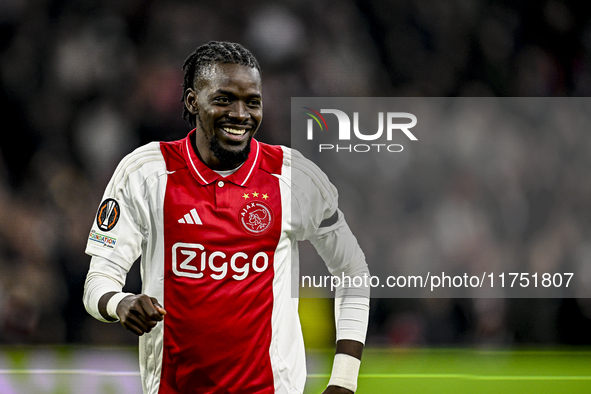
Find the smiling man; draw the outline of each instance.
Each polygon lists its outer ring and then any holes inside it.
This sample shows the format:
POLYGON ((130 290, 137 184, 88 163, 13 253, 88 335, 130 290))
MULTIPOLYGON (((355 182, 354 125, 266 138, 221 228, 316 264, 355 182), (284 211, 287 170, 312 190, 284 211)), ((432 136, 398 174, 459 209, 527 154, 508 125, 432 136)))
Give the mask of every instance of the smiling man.
MULTIPOLYGON (((92 258, 85 286, 84 305, 91 315, 104 322, 120 321, 125 328, 140 336, 140 368, 145 394, 216 393, 262 394, 303 392, 306 376, 304 346, 297 310, 298 300, 291 297, 292 257, 297 258, 297 240, 311 240, 333 275, 361 276, 369 274, 364 256, 337 206, 337 192, 320 169, 297 152, 286 147, 266 145, 253 138, 263 118, 261 69, 253 55, 237 43, 211 42, 200 47, 186 60, 183 90, 184 116, 194 128, 184 139, 172 142, 154 142, 139 148, 122 160, 107 187, 90 234, 86 251, 92 258), (122 293, 127 272, 141 255, 142 295, 122 293)), ((333 371, 325 393, 340 394, 355 392, 368 316, 369 294, 364 290, 341 287, 335 305, 337 344, 333 371)))
MULTIPOLYGON (((247 160, 250 150, 251 141, 262 120, 262 92, 260 73, 257 67, 250 67, 239 64, 227 63, 211 65, 197 76, 197 87, 187 87, 185 91, 185 107, 191 119, 197 118, 197 124, 199 131, 195 136, 195 142, 199 158, 213 170, 232 170, 247 160)), ((194 120, 190 123, 195 125, 194 120)))

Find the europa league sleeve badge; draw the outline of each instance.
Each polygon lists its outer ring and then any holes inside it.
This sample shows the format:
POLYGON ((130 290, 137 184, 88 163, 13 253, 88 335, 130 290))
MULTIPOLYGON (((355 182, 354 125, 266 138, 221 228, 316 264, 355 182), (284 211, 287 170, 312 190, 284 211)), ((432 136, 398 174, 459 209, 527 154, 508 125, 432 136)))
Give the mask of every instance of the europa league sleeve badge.
POLYGON ((101 203, 98 210, 97 217, 96 221, 98 228, 104 231, 108 231, 112 230, 117 223, 121 214, 119 205, 116 200, 109 198, 101 203))

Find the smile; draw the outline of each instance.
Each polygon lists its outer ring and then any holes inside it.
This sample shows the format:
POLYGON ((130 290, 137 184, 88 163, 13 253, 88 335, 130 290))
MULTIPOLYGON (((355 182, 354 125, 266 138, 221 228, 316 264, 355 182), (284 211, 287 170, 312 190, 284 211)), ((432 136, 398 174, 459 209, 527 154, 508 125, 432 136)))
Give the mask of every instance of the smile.
POLYGON ((247 130, 245 129, 239 129, 228 127, 222 127, 221 129, 227 133, 236 136, 241 136, 245 134, 247 130))

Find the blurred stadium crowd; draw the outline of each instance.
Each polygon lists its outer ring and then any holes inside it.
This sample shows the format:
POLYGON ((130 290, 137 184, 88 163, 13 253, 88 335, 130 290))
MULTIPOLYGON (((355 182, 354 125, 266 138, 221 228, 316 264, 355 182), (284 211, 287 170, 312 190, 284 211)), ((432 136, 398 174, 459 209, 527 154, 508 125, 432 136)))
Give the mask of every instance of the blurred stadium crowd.
MULTIPOLYGON (((258 138, 266 142, 290 145, 290 97, 320 96, 587 96, 591 91, 591 19, 582 2, 553 0, 536 1, 436 0, 409 2, 386 1, 291 0, 283 2, 108 0, 0 0, 0 108, 4 122, 0 150, 0 343, 90 343, 135 344, 135 337, 116 326, 98 323, 85 313, 81 300, 89 258, 84 253, 88 232, 106 184, 119 160, 134 148, 149 141, 181 139, 189 130, 181 115, 182 62, 189 53, 208 40, 240 41, 258 57, 263 69, 265 116, 258 138)), ((422 178, 397 181, 395 222, 359 240, 369 259, 379 259, 379 253, 445 255, 452 259, 477 259, 494 252, 520 261, 545 260, 553 268, 591 259, 591 181, 589 177, 588 136, 546 133, 543 139, 530 138, 515 144, 508 133, 503 137, 515 148, 510 159, 522 164, 518 173, 505 174, 498 184, 481 181, 482 150, 468 148, 450 161, 451 175, 427 174, 422 178), (426 247, 417 241, 422 233, 444 240, 426 247), (409 237, 395 244, 383 232, 405 233, 409 237), (445 238, 447 226, 455 226, 459 234, 478 236, 445 238), (510 223, 500 229, 498 215, 504 215, 510 223), (522 242, 505 242, 509 232, 522 242)), ((586 299, 505 300, 493 299, 373 300, 369 343, 415 345, 544 343, 591 344, 591 307, 586 299)), ((138 289, 137 271, 127 288, 138 289)))

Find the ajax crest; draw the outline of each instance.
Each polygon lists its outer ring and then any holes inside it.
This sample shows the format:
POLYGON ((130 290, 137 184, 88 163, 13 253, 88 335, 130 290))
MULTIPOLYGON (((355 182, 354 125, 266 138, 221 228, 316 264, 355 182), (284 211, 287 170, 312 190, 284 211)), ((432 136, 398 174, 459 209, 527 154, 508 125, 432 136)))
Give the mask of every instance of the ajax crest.
POLYGON ((273 221, 273 214, 271 209, 268 205, 261 201, 255 201, 245 204, 241 209, 239 215, 239 220, 246 232, 253 235, 262 235, 270 229, 273 221))

